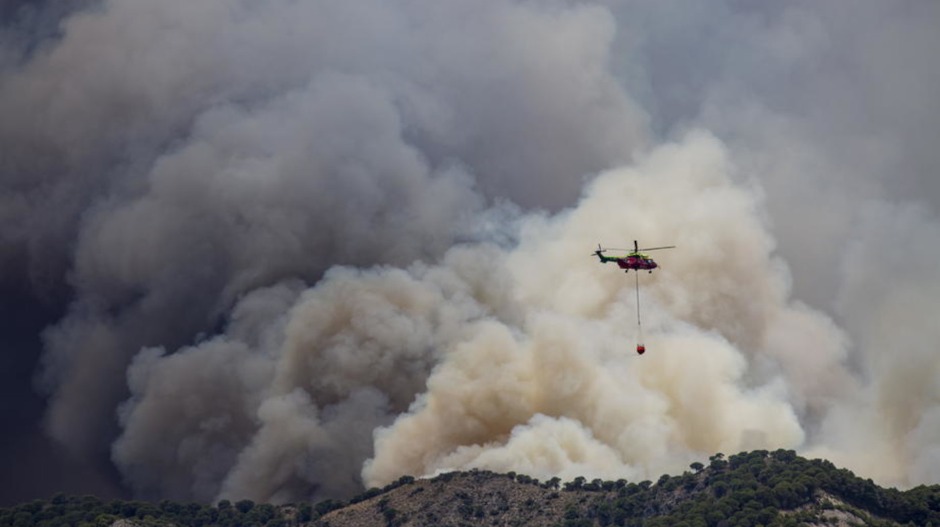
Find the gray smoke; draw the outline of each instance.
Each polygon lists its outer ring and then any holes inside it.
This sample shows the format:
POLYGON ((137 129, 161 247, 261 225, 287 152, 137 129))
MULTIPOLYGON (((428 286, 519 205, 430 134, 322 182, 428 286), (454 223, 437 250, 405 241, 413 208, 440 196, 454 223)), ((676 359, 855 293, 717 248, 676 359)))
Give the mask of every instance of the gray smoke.
POLYGON ((346 495, 399 477, 476 466, 548 476, 651 477, 720 451, 781 446, 823 455, 889 485, 933 482, 940 463, 935 327, 940 191, 936 176, 940 125, 938 8, 930 2, 743 5, 734 2, 389 2, 109 0, 67 10, 52 2, 0 30, 0 284, 65 313, 48 321, 36 383, 46 397, 45 430, 78 458, 109 457, 128 487, 142 498, 296 500, 346 495), (593 244, 623 245, 631 241, 680 247, 658 255, 663 268, 641 279, 649 354, 636 360, 632 278, 586 258, 593 244))

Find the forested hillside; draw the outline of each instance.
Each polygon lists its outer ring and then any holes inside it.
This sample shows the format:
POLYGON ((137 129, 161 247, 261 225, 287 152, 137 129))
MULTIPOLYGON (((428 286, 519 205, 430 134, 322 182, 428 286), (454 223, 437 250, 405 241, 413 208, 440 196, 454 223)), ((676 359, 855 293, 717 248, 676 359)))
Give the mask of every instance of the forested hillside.
POLYGON ((372 489, 346 502, 326 501, 316 504, 259 505, 249 501, 222 501, 213 506, 192 503, 121 501, 104 502, 92 496, 74 497, 58 495, 49 500, 40 500, 0 510, 0 527, 59 526, 86 527, 178 527, 397 526, 535 526, 586 527, 590 526, 707 527, 830 525, 889 525, 940 526, 940 486, 921 486, 905 491, 882 488, 824 460, 807 460, 788 450, 711 456, 708 465, 693 463, 683 475, 660 477, 657 482, 587 481, 582 477, 566 483, 554 479, 542 483, 528 476, 477 471, 445 473, 429 480, 404 477, 383 489, 372 489))

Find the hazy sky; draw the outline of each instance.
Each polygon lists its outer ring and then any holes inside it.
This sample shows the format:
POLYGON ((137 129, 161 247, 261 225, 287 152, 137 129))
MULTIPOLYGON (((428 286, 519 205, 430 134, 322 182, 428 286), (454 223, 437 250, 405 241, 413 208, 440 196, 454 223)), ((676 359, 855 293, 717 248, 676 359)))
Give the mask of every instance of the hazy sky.
POLYGON ((0 414, 4 427, 0 504, 64 492, 208 501, 225 498, 283 501, 345 497, 402 476, 476 467, 549 476, 653 479, 720 451, 782 447, 829 459, 886 485, 939 484, 940 462, 940 299, 940 54, 940 5, 933 2, 470 1, 122 0, 71 2, 6 3, 0 12, 0 414), (621 247, 634 241, 679 247, 656 255, 663 269, 640 277, 647 356, 636 358, 634 279, 587 257, 597 242, 621 247))

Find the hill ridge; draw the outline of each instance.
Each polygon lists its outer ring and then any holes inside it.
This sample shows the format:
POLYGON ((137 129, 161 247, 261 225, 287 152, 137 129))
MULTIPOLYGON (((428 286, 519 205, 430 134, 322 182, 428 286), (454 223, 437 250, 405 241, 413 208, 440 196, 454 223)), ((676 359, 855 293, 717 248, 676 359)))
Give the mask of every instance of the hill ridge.
POLYGON ((695 462, 681 475, 663 475, 655 482, 601 481, 581 477, 562 483, 557 477, 543 483, 527 475, 476 470, 444 473, 427 479, 404 476, 386 487, 370 489, 346 502, 333 500, 276 506, 243 500, 232 503, 224 499, 215 506, 169 502, 152 503, 115 501, 105 503, 93 497, 56 497, 0 510, 0 527, 45 527, 70 525, 76 527, 241 527, 319 527, 500 526, 569 527, 607 526, 680 527, 783 527, 835 525, 840 526, 940 525, 940 485, 920 486, 904 491, 881 487, 823 459, 804 459, 791 450, 759 450, 732 455, 714 454, 707 465, 695 462))

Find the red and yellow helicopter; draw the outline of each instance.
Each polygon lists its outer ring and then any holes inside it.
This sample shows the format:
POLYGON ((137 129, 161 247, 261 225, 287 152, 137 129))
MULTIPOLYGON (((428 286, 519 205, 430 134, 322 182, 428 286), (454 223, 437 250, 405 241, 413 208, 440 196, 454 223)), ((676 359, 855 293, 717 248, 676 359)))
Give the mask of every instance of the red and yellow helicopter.
POLYGON ((649 251, 675 248, 675 246, 667 246, 639 249, 636 239, 634 242, 634 250, 610 248, 602 248, 600 244, 593 254, 599 258, 601 263, 616 262, 620 268, 628 272, 632 269, 636 271, 642 270, 646 270, 650 273, 659 266, 654 260, 642 251, 649 251), (607 251, 624 251, 628 253, 624 256, 618 257, 609 257, 602 254, 607 251))
MULTIPOLYGON (((641 270, 646 270, 650 273, 659 266, 654 260, 642 251, 649 251, 675 248, 675 246, 667 246, 639 249, 637 241, 634 240, 634 250, 609 248, 602 248, 599 243, 597 250, 593 254, 597 256, 601 263, 616 262, 619 267, 627 272, 632 269, 638 272, 641 270), (627 251, 626 256, 616 257, 603 256, 605 251, 627 251)), ((637 273, 636 286, 637 318, 637 340, 636 351, 639 355, 643 355, 646 350, 643 340, 640 311, 639 282, 637 273)))

